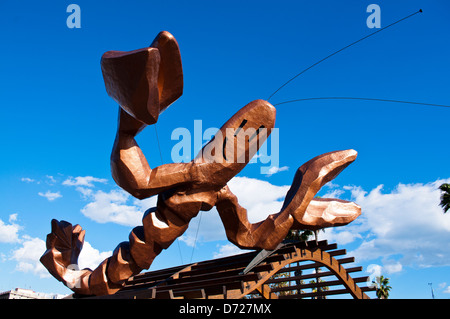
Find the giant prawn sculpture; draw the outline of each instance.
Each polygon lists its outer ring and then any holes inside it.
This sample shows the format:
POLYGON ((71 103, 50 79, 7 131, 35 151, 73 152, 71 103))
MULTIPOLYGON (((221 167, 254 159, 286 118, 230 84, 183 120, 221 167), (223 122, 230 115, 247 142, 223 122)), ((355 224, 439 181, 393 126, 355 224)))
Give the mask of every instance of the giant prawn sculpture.
POLYGON ((147 210, 142 218, 143 225, 134 228, 129 235, 129 241, 120 243, 115 249, 111 257, 107 258, 95 269, 73 270, 84 242, 85 231, 78 225, 73 226, 65 221, 51 220, 51 231, 46 240, 47 249, 40 260, 53 276, 80 295, 104 295, 113 294, 122 288, 127 279, 150 267, 155 257, 168 247, 185 232, 191 220, 201 211, 207 211, 216 206, 229 240, 242 249, 261 249, 272 250, 284 239, 290 230, 305 229, 313 230, 349 224, 361 214, 361 208, 354 203, 337 199, 313 198, 323 185, 333 179, 345 168, 356 159, 357 153, 353 150, 335 151, 317 156, 301 166, 296 173, 280 212, 270 215, 263 221, 253 224, 248 221, 246 209, 240 206, 237 198, 227 186, 228 181, 243 169, 268 137, 274 127, 276 112, 275 107, 265 100, 255 100, 246 105, 227 121, 191 162, 165 164, 151 169, 134 137, 147 126, 157 123, 159 114, 183 94, 183 73, 178 43, 170 33, 163 31, 155 39, 150 47, 129 52, 109 51, 102 56, 101 66, 107 92, 120 106, 117 133, 111 156, 112 175, 117 184, 136 198, 142 199, 158 195, 156 207, 147 210))

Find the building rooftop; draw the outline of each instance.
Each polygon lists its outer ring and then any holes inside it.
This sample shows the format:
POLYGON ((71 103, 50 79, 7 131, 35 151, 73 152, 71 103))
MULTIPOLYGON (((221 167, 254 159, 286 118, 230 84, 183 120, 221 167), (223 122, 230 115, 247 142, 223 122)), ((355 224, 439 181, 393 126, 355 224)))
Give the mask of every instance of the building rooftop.
POLYGON ((13 289, 8 291, 0 292, 0 299, 60 299, 64 297, 66 295, 56 294, 46 293, 36 292, 32 290, 28 289, 18 288, 13 289))

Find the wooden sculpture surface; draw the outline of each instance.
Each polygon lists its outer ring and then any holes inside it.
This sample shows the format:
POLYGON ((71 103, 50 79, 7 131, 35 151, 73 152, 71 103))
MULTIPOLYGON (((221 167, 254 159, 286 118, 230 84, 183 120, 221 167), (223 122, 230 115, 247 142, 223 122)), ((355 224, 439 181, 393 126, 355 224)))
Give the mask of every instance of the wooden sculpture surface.
POLYGON ((135 136, 147 126, 156 123, 161 112, 182 95, 183 77, 180 52, 176 40, 170 33, 163 31, 156 38, 150 47, 129 52, 109 51, 102 56, 101 65, 107 93, 120 105, 117 133, 111 156, 112 176, 119 186, 137 198, 142 199, 157 195, 157 206, 146 211, 142 219, 143 225, 134 228, 129 235, 129 241, 120 243, 109 258, 105 259, 96 269, 74 269, 84 242, 85 231, 78 225, 72 226, 69 222, 53 220, 51 233, 47 237, 47 249, 40 260, 52 275, 78 294, 91 295, 103 295, 117 292, 128 278, 150 267, 155 257, 186 231, 190 221, 201 211, 207 211, 216 206, 229 240, 240 248, 249 249, 274 249, 286 236, 290 229, 316 229, 346 225, 359 216, 362 210, 354 203, 336 199, 313 199, 324 184, 335 178, 343 169, 356 159, 357 153, 353 150, 336 151, 317 156, 301 166, 297 171, 280 212, 270 215, 263 221, 253 224, 248 221, 246 209, 240 206, 237 198, 228 188, 227 183, 244 168, 274 128, 276 111, 268 101, 256 100, 246 105, 225 123, 213 138, 191 162, 166 164, 152 169, 135 140, 135 136), (240 138, 243 131, 255 133, 240 138))

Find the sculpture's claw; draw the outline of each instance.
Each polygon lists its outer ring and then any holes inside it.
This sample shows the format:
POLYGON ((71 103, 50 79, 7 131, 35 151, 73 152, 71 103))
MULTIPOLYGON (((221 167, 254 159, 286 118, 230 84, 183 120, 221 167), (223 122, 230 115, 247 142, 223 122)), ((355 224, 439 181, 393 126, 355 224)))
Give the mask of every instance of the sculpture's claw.
MULTIPOLYGON (((309 221, 304 223, 305 212, 316 194, 321 188, 325 184, 333 179, 344 169, 357 158, 357 152, 353 150, 345 150, 327 153, 317 156, 301 166, 297 171, 291 187, 286 196, 281 212, 283 214, 289 214, 293 216, 295 221, 293 227, 299 229, 308 224, 310 229, 315 226, 315 229, 326 227, 325 225, 330 225, 330 210, 325 208, 326 200, 322 204, 310 207, 315 207, 308 216, 309 221), (322 217, 318 217, 320 211, 328 213, 328 221, 322 217)), ((347 207, 345 203, 340 202, 340 207, 347 207)), ((337 205, 337 202, 333 204, 331 205, 337 205)))
POLYGON ((361 208, 356 203, 338 199, 322 198, 312 199, 301 219, 296 219, 295 227, 302 229, 306 229, 315 230, 328 227, 342 226, 348 224, 357 218, 361 213, 361 208))
POLYGON ((84 241, 85 231, 78 225, 73 226, 69 223, 65 221, 58 221, 54 219, 51 222, 52 231, 47 236, 46 245, 47 249, 40 259, 41 262, 55 278, 62 282, 70 288, 71 288, 84 277, 91 272, 89 269, 78 271, 78 257, 81 251, 84 241))
POLYGON ((119 51, 109 51, 104 53, 101 60, 101 67, 107 93, 128 113, 138 120, 148 125, 156 123, 161 112, 182 95, 183 89, 183 76, 181 58, 177 41, 169 32, 163 31, 158 34, 150 47, 127 52, 119 51))
POLYGON ((57 262, 66 267, 72 264, 76 264, 84 242, 85 232, 79 225, 72 226, 71 224, 65 221, 58 221, 54 218, 51 222, 51 233, 47 235, 47 240, 46 242, 47 250, 43 255, 52 254, 58 257, 57 262))

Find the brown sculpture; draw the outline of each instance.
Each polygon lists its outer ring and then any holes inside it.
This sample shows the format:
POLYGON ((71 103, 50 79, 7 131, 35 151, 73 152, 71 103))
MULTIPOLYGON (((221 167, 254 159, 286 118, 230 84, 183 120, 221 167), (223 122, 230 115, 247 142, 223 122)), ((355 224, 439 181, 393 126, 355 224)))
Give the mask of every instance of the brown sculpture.
POLYGON ((239 247, 247 249, 274 249, 285 237, 290 229, 316 229, 348 224, 360 215, 360 207, 354 203, 336 199, 313 199, 321 187, 335 177, 356 158, 357 153, 353 150, 337 151, 317 156, 299 168, 280 212, 271 215, 264 221, 252 225, 247 218, 247 213, 227 186, 228 181, 243 169, 271 133, 275 123, 275 108, 267 101, 255 100, 245 106, 226 122, 212 139, 191 162, 167 164, 151 169, 134 137, 147 126, 157 122, 159 114, 182 94, 183 80, 180 52, 175 38, 169 32, 161 32, 149 48, 129 52, 109 51, 102 56, 101 65, 107 93, 120 104, 117 134, 111 156, 112 175, 117 184, 134 196, 140 199, 158 195, 157 206, 146 211, 143 217, 143 225, 134 228, 129 235, 129 241, 120 243, 109 258, 105 260, 95 269, 74 270, 84 239, 85 231, 64 221, 52 220, 52 231, 47 237, 47 250, 40 259, 51 274, 78 294, 89 295, 113 294, 120 289, 128 278, 150 267, 154 258, 187 230, 190 221, 201 211, 206 211, 216 206, 226 231, 227 238, 239 247))

